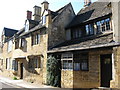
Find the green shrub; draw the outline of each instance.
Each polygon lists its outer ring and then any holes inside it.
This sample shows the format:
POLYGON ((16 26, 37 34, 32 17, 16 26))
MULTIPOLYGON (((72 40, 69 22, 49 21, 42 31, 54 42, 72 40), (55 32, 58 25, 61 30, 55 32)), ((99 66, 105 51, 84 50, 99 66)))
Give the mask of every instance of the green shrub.
POLYGON ((56 87, 60 87, 60 77, 61 73, 58 71, 60 71, 60 67, 59 62, 55 57, 51 56, 49 56, 47 60, 47 85, 55 86, 56 87))
POLYGON ((13 80, 18 80, 17 77, 13 77, 13 80))

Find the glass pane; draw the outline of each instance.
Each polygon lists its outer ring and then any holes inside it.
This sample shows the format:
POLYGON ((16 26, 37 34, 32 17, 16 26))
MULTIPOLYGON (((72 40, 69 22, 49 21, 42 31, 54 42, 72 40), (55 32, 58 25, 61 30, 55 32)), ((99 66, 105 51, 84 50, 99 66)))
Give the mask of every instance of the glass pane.
POLYGON ((86 25, 86 35, 90 34, 89 33, 89 25, 86 25))
POLYGON ((84 70, 88 70, 87 66, 87 62, 82 62, 81 65, 81 69, 84 70))
POLYGON ((68 69, 73 69, 73 67, 72 60, 68 60, 68 69))
POLYGON ((79 71, 80 69, 80 63, 74 63, 74 69, 75 71, 79 71))

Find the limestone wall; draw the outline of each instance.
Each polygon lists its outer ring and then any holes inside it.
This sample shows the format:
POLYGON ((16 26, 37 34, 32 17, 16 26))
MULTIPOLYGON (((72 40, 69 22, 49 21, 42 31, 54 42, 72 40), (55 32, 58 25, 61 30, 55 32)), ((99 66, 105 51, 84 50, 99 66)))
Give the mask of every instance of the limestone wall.
POLYGON ((75 88, 96 88, 100 87, 100 81, 101 83, 100 78, 100 55, 105 54, 112 54, 112 49, 99 49, 97 50, 90 50, 89 53, 89 71, 72 71, 72 70, 70 71, 66 70, 62 70, 61 75, 61 86, 65 88, 69 87, 70 88, 74 87, 75 88))

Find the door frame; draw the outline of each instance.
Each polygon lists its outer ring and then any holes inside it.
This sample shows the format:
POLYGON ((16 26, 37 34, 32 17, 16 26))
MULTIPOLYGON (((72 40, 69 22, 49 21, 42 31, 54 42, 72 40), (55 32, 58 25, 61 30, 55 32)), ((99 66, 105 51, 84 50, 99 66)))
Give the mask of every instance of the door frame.
POLYGON ((100 87, 110 87, 110 81, 109 81, 109 85, 105 84, 107 85, 103 85, 103 83, 105 80, 108 80, 106 79, 105 78, 103 82, 103 77, 104 78, 108 77, 106 76, 105 76, 104 72, 105 74, 105 69, 109 67, 111 69, 107 69, 110 70, 109 76, 109 80, 113 80, 112 79, 112 69, 113 71, 112 66, 112 54, 103 54, 101 55, 100 56, 100 87), (103 62, 104 64, 103 60, 106 58, 110 58, 110 65, 105 67, 104 70, 103 72, 103 64, 104 66, 103 62))
POLYGON ((20 79, 23 79, 23 63, 20 63, 20 79))

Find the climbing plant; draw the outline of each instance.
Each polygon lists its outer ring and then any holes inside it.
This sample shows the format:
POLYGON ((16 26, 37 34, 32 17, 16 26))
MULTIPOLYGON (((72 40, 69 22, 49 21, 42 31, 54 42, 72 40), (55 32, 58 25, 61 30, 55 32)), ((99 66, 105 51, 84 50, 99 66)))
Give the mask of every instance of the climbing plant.
POLYGON ((60 81, 61 76, 60 78, 61 75, 60 70, 60 66, 59 62, 55 57, 51 56, 49 56, 47 60, 47 85, 55 86, 56 87, 60 87, 60 83, 61 79, 60 81))

